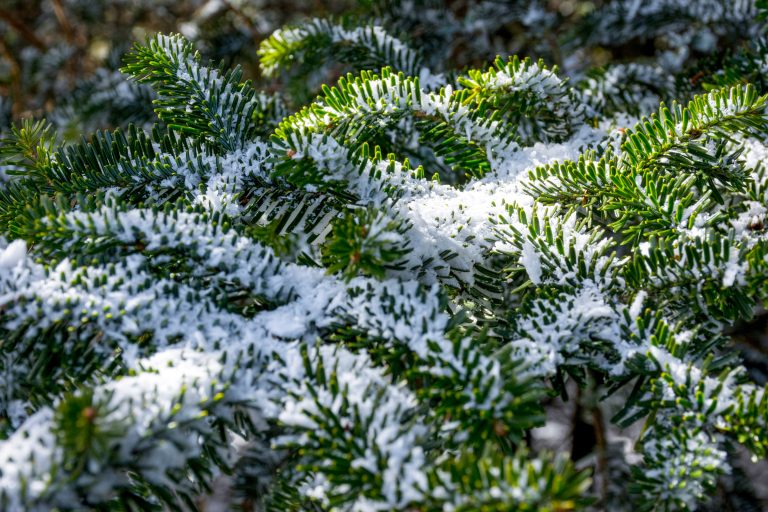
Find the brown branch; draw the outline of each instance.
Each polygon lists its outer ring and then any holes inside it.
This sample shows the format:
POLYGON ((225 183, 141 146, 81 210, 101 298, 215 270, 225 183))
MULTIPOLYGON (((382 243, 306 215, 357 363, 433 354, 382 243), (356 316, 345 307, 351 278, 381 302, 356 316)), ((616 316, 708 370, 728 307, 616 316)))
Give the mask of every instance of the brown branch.
POLYGON ((22 37, 39 50, 45 50, 46 46, 44 42, 30 29, 19 19, 11 12, 5 9, 0 8, 0 18, 17 31, 22 37))
POLYGON ((63 5, 61 4, 61 0, 52 0, 52 3, 55 16, 60 25, 61 26, 67 40, 71 44, 75 44, 75 34, 73 29, 67 18, 63 5))
POLYGON ((609 478, 608 469, 607 446, 607 438, 604 418, 599 405, 595 405, 592 409, 593 426, 595 431, 596 445, 596 452, 597 466, 596 470, 600 472, 602 476, 601 488, 600 491, 602 502, 605 503, 608 496, 608 484, 609 478))
POLYGON ((76 77, 81 74, 84 60, 82 57, 87 41, 86 37, 71 24, 61 0, 52 0, 52 3, 55 16, 64 33, 67 42, 79 51, 68 57, 66 68, 67 76, 70 86, 74 85, 76 81, 76 77))
POLYGON ((18 119, 20 116, 23 105, 23 94, 21 84, 21 76, 20 67, 18 62, 8 48, 4 40, 0 38, 0 54, 9 62, 11 79, 9 96, 12 100, 12 117, 18 119))

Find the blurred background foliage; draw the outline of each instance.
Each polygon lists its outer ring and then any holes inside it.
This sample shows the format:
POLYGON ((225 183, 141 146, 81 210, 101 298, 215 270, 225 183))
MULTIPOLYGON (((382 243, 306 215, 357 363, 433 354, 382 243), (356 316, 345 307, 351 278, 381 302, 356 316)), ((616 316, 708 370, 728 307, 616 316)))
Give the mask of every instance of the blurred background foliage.
MULTIPOLYGON (((497 55, 518 54, 543 59, 572 77, 595 72, 608 65, 649 60, 677 68, 701 61, 700 56, 716 60, 709 68, 717 69, 726 53, 743 45, 749 32, 732 19, 729 26, 694 17, 683 9, 672 18, 627 19, 624 3, 599 0, 223 0, 1 0, 0 5, 0 128, 24 117, 47 117, 67 141, 78 137, 83 132, 151 122, 150 88, 126 82, 118 70, 129 46, 157 32, 177 32, 194 41, 204 58, 229 66, 240 64, 246 75, 267 91, 284 90, 285 74, 267 80, 260 75, 257 51, 260 43, 278 28, 314 17, 334 19, 343 25, 358 25, 361 20, 386 27, 387 31, 420 51, 426 63, 439 71, 484 66, 497 55)), ((290 93, 299 105, 315 95, 320 84, 331 82, 344 72, 360 66, 329 65, 314 70, 312 79, 296 70, 290 93)), ((694 69, 688 77, 695 82, 705 74, 694 69)))

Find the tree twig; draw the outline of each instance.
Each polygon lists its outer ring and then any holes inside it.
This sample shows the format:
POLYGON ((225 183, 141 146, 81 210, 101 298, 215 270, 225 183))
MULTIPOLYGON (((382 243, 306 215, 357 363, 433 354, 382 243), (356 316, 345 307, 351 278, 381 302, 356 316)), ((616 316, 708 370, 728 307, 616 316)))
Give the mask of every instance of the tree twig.
POLYGON ((18 62, 8 48, 4 40, 0 38, 0 53, 10 64, 10 74, 11 78, 10 91, 9 95, 12 101, 12 110, 11 112, 12 118, 18 119, 21 113, 20 110, 23 105, 23 95, 20 78, 21 74, 20 67, 18 62))
POLYGON ((46 50, 46 45, 39 37, 11 12, 5 9, 0 8, 0 18, 17 31, 22 37, 39 50, 46 50))

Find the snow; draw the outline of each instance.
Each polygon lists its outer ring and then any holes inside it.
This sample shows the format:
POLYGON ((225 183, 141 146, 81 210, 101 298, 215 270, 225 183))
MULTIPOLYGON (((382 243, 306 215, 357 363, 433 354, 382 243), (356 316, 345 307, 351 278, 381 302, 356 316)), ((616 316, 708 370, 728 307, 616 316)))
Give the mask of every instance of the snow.
MULTIPOLYGON (((148 210, 117 210, 106 207, 97 213, 69 212, 61 217, 68 246, 112 234, 130 247, 141 239, 149 252, 162 247, 186 251, 188 264, 204 270, 212 282, 237 282, 258 294, 283 303, 274 309, 262 311, 250 319, 219 310, 209 298, 188 286, 151 278, 146 269, 151 261, 137 254, 125 257, 126 269, 90 267, 78 269, 65 259, 49 273, 35 263, 27 281, 4 281, 0 294, 8 319, 35 319, 39 322, 67 321, 66 311, 73 311, 72 325, 100 331, 120 344, 124 363, 137 374, 96 387, 96 396, 109 401, 110 418, 135 418, 130 430, 113 447, 126 461, 151 468, 144 477, 159 485, 171 485, 166 472, 183 466, 200 452, 196 442, 174 427, 184 422, 204 436, 209 399, 224 407, 229 403, 251 402, 266 418, 274 417, 298 429, 316 428, 307 415, 317 407, 303 387, 307 385, 298 345, 290 340, 314 341, 318 327, 349 323, 395 344, 404 345, 432 363, 430 370, 438 376, 450 375, 477 384, 487 379, 491 391, 483 403, 473 399, 471 386, 467 386, 467 408, 499 410, 514 399, 500 390, 498 363, 481 363, 476 373, 463 374, 461 351, 457 356, 444 332, 449 317, 441 311, 439 286, 424 290, 415 282, 354 280, 346 284, 315 269, 277 262, 269 250, 213 227, 194 214, 177 212, 170 215, 148 210), (256 346, 256 361, 268 370, 260 375, 231 365, 256 346), (149 449, 144 437, 167 432, 179 437, 174 443, 156 442, 146 454, 137 458, 136 449, 149 449), (139 348, 132 343, 130 334, 151 332, 153 341, 139 348), (79 325, 79 310, 120 312, 90 316, 86 326, 79 325), (155 354, 147 354, 146 347, 154 347, 155 354)), ((319 350, 327 368, 337 368, 339 378, 362 407, 371 407, 366 389, 373 385, 384 389, 393 402, 393 409, 379 405, 375 412, 379 426, 368 432, 378 458, 386 454, 385 502, 375 505, 382 510, 396 507, 420 493, 426 477, 421 471, 424 456, 418 441, 426 432, 416 425, 404 431, 392 430, 392 414, 406 414, 416 402, 403 387, 395 387, 363 357, 325 346, 319 350)), ((94 500, 107 498, 122 482, 119 477, 105 477, 91 495, 94 500)), ((37 451, 52 468, 60 455, 49 442, 37 451)), ((23 424, 38 421, 51 427, 48 407, 41 407, 23 424)), ((26 475, 41 498, 45 468, 41 462, 39 475, 26 475)), ((31 469, 8 456, 0 462, 23 473, 31 469)), ((53 490, 44 499, 49 503, 65 504, 69 498, 53 490)), ((340 403, 324 392, 316 399, 338 408, 340 403)), ((25 431, 22 426, 2 447, 18 443, 25 431)), ((359 467, 369 467, 372 462, 361 459, 359 467)), ((12 381, 5 393, 14 394, 12 381)), ((464 343, 462 351, 474 350, 464 343)))
POLYGON ((5 269, 11 269, 15 267, 25 258, 27 249, 25 240, 15 240, 7 245, 0 253, 0 268, 5 269))
MULTIPOLYGON (((11 435, 0 443, 0 487, 11 511, 23 510, 32 499, 39 509, 76 506, 78 484, 94 502, 107 500, 127 482, 123 471, 138 467, 148 483, 196 492, 195 481, 169 479, 209 448, 228 460, 237 458, 243 439, 216 439, 212 418, 227 420, 246 409, 258 435, 278 425, 282 433, 271 441, 271 451, 294 450, 321 469, 299 487, 302 493, 322 500, 344 488, 322 471, 340 454, 355 471, 380 474, 380 487, 353 497, 349 510, 403 510, 413 502, 458 492, 450 487, 428 489, 434 463, 425 451, 431 442, 461 441, 461 418, 441 418, 439 427, 414 419, 428 402, 364 353, 330 343, 333 334, 344 328, 392 351, 410 353, 424 378, 450 383, 466 417, 504 419, 520 398, 506 388, 518 378, 547 382, 565 365, 593 368, 614 379, 633 377, 640 362, 654 383, 646 399, 663 400, 643 439, 649 472, 672 497, 693 505, 718 471, 728 471, 720 438, 711 432, 730 427, 728 414, 746 393, 761 399, 763 390, 740 384, 738 371, 712 377, 683 349, 696 346, 710 325, 694 325, 664 298, 709 283, 738 294, 756 276, 744 254, 766 238, 755 226, 766 222, 766 179, 761 167, 768 151, 761 141, 744 138, 745 154, 729 170, 749 169, 749 190, 732 193, 723 208, 700 208, 704 203, 670 202, 682 218, 673 222, 651 194, 649 175, 634 173, 635 194, 669 226, 670 256, 657 265, 657 245, 645 239, 631 256, 607 223, 584 221, 586 205, 538 204, 530 186, 538 167, 576 160, 589 148, 617 152, 616 161, 586 162, 600 188, 635 171, 620 149, 617 128, 635 119, 621 114, 594 127, 581 121, 588 104, 596 111, 605 108, 622 77, 654 78, 660 69, 618 67, 605 74, 602 90, 557 102, 550 97, 567 92, 563 80, 535 64, 517 73, 489 71, 484 83, 489 92, 525 92, 551 102, 544 106, 572 123, 558 144, 513 140, 502 120, 478 120, 467 105, 454 101, 454 89, 422 67, 407 47, 375 26, 350 30, 318 23, 278 34, 290 43, 327 29, 335 41, 371 45, 372 37, 392 48, 426 85, 393 73, 349 86, 350 104, 336 105, 321 101, 287 121, 295 124, 282 141, 244 141, 242 119, 229 119, 223 101, 213 116, 233 143, 218 154, 159 155, 154 163, 167 165, 169 175, 146 190, 151 198, 161 197, 164 189, 178 188, 198 210, 170 211, 119 205, 119 191, 94 211, 74 209, 43 218, 36 244, 60 247, 51 262, 28 258, 25 241, 3 242, 0 254, 0 308, 4 328, 18 333, 19 344, 8 347, 0 361, 0 411, 11 420, 11 435), (388 270, 382 279, 356 277, 346 281, 317 267, 295 263, 248 237, 213 220, 226 214, 235 224, 245 212, 240 194, 251 178, 280 186, 273 164, 284 157, 311 161, 318 174, 305 190, 315 193, 345 192, 346 207, 375 210, 366 240, 407 247, 405 268, 388 270), (67 455, 57 443, 55 411, 61 400, 28 400, 24 377, 46 353, 33 341, 50 329, 53 341, 73 348, 72 332, 96 341, 90 349, 100 363, 119 362, 121 378, 88 380, 105 415, 98 420, 121 430, 103 452, 82 475, 73 475, 72 485, 52 480, 67 455), (424 180, 404 163, 386 158, 361 160, 329 126, 403 114, 436 118, 486 154, 491 171, 457 187, 424 180), (472 338, 472 310, 465 329, 453 329, 450 312, 466 305, 485 265, 500 271, 525 271, 525 277, 499 277, 503 291, 489 299, 488 315, 504 308, 504 329, 492 333, 524 368, 509 376, 502 359, 472 338), (78 264, 81 248, 108 250, 117 263, 78 264), (691 434, 681 439, 662 435, 680 420, 691 434), (257 304, 248 316, 238 313, 238 292, 257 304), (644 274, 641 287, 631 289, 630 267, 644 274), (699 247, 714 240, 724 243, 721 253, 699 247)), ((174 72, 179 81, 223 84, 223 77, 189 57, 174 72)), ((541 486, 524 472, 517 486, 491 485, 489 495, 519 500, 535 495, 541 486)), ((79 361, 65 359, 49 378, 59 386, 89 371, 79 361)), ((661 3, 624 2, 629 20, 654 13, 661 3)), ((736 115, 742 106, 716 100, 707 119, 736 115)), ((720 322, 700 299, 687 308, 712 323, 720 322)), ((159 45, 172 53, 181 53, 180 38, 159 38, 159 45)), ((669 137, 684 136, 681 121, 669 137)), ((240 92, 223 91, 234 102, 240 92)))
POLYGON ((537 253, 532 243, 528 240, 526 240, 521 251, 520 262, 525 268, 529 278, 533 283, 537 285, 541 283, 541 274, 542 276, 541 262, 537 253))

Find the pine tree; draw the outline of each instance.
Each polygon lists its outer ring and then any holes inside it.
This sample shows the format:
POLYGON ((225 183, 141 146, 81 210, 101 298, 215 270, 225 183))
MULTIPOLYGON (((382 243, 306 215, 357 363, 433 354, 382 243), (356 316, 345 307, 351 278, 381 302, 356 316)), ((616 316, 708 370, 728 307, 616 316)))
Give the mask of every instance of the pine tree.
POLYGON ((768 397, 765 383, 750 375, 731 334, 735 328, 763 317, 768 306, 768 145, 768 98, 762 1, 618 0, 569 21, 540 2, 471 1, 461 15, 432 1, 372 3, 374 17, 317 18, 279 29, 260 43, 261 83, 279 83, 279 94, 259 89, 240 67, 210 62, 183 35, 156 35, 132 48, 121 69, 152 101, 155 123, 87 133, 71 144, 46 120, 24 120, 7 131, 0 153, 0 510, 203 510, 205 496, 228 486, 230 509, 281 511, 694 510, 706 505, 724 478, 744 470, 733 462, 737 449, 764 460, 768 451, 768 397), (611 413, 611 434, 632 437, 626 449, 599 438, 580 461, 536 446, 554 397, 573 400, 573 391, 611 413), (518 53, 493 58, 493 36, 513 25, 527 27, 518 53), (651 55, 592 66, 602 51, 620 55, 640 40, 653 44, 651 55), (565 26, 561 50, 553 50, 546 27, 565 26), (482 24, 487 40, 472 38, 482 24), (335 86, 322 84, 336 70, 335 86))

